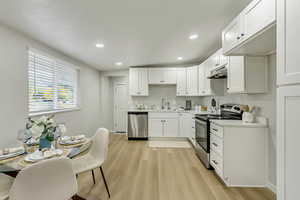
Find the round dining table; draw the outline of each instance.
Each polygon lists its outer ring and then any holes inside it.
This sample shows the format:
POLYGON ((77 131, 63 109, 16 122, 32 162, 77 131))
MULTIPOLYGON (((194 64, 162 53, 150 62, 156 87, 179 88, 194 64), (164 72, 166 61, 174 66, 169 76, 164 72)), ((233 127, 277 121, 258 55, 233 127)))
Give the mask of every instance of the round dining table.
MULTIPOLYGON (((15 157, 3 160, 0 160, 0 173, 3 173, 12 177, 16 177, 19 172, 26 167, 34 164, 36 163, 27 162, 25 161, 25 157, 30 153, 26 153, 15 157)), ((57 148, 63 150, 63 154, 61 156, 69 157, 71 159, 77 158, 82 156, 89 152, 90 148, 92 144, 92 142, 90 139, 85 142, 81 144, 73 145, 57 145, 57 148)))

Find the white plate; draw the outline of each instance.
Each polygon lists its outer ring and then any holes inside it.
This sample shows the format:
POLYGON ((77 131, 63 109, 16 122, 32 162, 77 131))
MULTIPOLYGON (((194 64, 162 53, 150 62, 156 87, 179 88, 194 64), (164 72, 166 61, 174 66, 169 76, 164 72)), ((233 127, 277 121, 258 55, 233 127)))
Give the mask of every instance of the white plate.
POLYGON ((53 155, 48 157, 44 157, 44 156, 43 152, 39 151, 38 150, 31 154, 28 155, 23 159, 27 162, 32 162, 32 163, 40 161, 46 159, 51 158, 55 156, 61 156, 63 154, 63 150, 59 149, 56 149, 52 151, 53 155))

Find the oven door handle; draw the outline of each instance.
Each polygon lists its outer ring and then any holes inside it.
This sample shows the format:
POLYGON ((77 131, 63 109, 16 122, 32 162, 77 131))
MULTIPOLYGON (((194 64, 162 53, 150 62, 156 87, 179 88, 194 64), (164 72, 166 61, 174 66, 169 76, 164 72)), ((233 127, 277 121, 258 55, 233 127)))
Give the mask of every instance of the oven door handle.
POLYGON ((196 118, 195 120, 197 124, 198 123, 199 123, 203 125, 207 125, 208 124, 204 121, 200 120, 196 118))

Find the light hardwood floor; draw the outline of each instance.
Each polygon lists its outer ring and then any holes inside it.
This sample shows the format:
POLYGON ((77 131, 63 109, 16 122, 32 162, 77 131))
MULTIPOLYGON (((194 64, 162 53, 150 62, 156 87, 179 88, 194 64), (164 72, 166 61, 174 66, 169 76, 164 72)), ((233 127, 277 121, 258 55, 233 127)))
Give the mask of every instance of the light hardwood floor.
MULTIPOLYGON (((148 147, 146 141, 128 141, 125 135, 112 134, 110 138, 109 153, 108 159, 105 163, 103 167, 110 190, 111 194, 111 200, 272 200, 276 199, 274 194, 269 189, 245 188, 227 188, 216 176, 213 171, 206 170, 195 155, 192 149, 153 149, 148 147)), ((108 198, 103 181, 101 177, 99 169, 95 169, 96 179, 96 184, 94 186, 91 173, 86 173, 79 175, 79 195, 89 200, 103 200, 108 198)))

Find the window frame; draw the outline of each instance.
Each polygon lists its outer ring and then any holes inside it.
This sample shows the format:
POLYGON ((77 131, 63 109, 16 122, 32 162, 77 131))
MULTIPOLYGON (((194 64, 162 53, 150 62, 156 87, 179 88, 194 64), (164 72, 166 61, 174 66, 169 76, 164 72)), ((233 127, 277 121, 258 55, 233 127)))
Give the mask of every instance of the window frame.
MULTIPOLYGON (((43 51, 31 47, 27 47, 27 71, 26 69, 27 75, 27 102, 28 116, 31 117, 43 115, 53 114, 67 112, 77 111, 81 109, 80 104, 80 68, 72 63, 48 54, 43 51), (34 111, 30 111, 29 100, 30 96, 29 95, 29 74, 28 76, 29 70, 29 66, 30 62, 29 57, 30 52, 36 53, 46 57, 52 60, 57 63, 63 63, 67 66, 77 71, 76 75, 77 75, 76 79, 75 94, 75 107, 73 108, 67 108, 59 109, 55 108, 48 110, 34 111)), ((57 77, 55 74, 55 79, 57 79, 57 77)), ((54 102, 54 105, 58 103, 54 102)))

